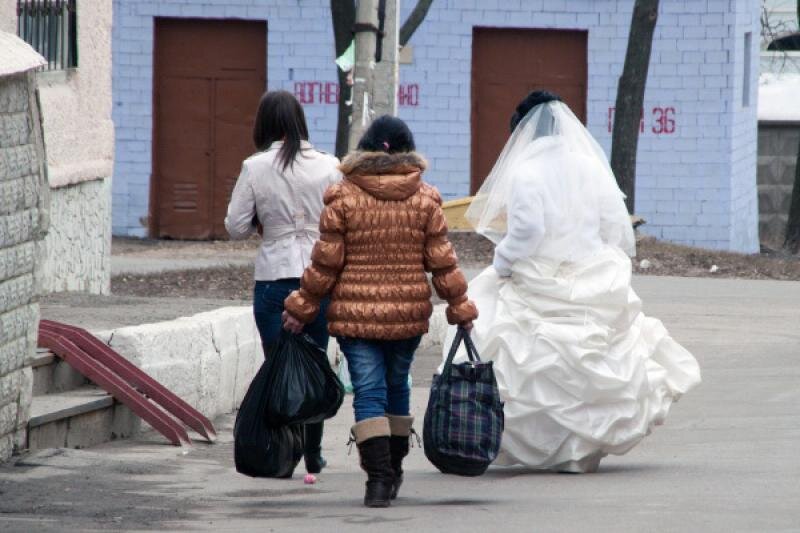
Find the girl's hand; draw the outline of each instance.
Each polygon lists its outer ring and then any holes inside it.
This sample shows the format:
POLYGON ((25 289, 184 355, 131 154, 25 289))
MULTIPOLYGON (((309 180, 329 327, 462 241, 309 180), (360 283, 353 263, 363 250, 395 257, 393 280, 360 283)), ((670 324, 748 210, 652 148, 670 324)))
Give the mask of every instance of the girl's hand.
POLYGON ((299 334, 303 331, 304 324, 291 315, 285 310, 282 315, 283 327, 288 331, 294 334, 299 334))

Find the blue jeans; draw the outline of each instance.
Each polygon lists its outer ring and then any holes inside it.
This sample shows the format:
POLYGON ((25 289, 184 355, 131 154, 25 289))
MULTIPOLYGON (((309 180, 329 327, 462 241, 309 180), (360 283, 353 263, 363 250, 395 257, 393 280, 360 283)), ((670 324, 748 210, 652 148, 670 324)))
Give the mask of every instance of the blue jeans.
MULTIPOLYGON (((256 281, 254 292, 253 304, 255 320, 261 339, 265 354, 269 345, 279 338, 282 328, 282 314, 284 310, 284 301, 291 292, 299 288, 300 284, 299 279, 283 279, 275 281, 256 281)), ((325 315, 327 311, 329 300, 325 299, 321 304, 320 312, 315 321, 305 326, 304 331, 321 347, 326 351, 329 337, 325 315)), ((321 443, 324 423, 305 424, 305 456, 319 456, 321 449, 321 443)))
MULTIPOLYGON (((265 351, 267 346, 279 337, 282 327, 282 314, 284 310, 284 300, 295 290, 299 289, 300 283, 299 279, 294 278, 274 281, 256 281, 254 291, 253 304, 255 320, 265 351)), ((309 335, 322 349, 327 349, 329 337, 325 315, 330 300, 325 299, 321 302, 320 311, 314 322, 306 325, 303 331, 309 335)))
POLYGON ((404 416, 410 414, 410 388, 408 382, 408 377, 415 351, 420 344, 421 336, 395 341, 386 341, 352 338, 338 338, 339 345, 347 361, 354 392, 353 404, 356 422, 375 417, 381 417, 387 414, 404 416))

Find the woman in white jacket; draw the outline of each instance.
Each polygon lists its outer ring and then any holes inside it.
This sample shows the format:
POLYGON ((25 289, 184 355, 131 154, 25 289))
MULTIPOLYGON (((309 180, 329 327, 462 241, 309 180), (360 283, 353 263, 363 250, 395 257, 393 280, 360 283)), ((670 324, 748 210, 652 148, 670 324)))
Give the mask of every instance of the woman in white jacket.
MULTIPOLYGON (((302 107, 293 95, 285 91, 266 92, 260 101, 255 122, 253 139, 258 152, 243 162, 242 170, 232 194, 225 222, 226 228, 232 239, 244 239, 258 231, 262 237, 255 266, 254 315, 264 348, 279 337, 282 327, 283 302, 290 293, 299 288, 301 274, 311 263, 311 252, 319 236, 319 221, 323 206, 323 194, 329 186, 340 180, 339 161, 333 156, 317 150, 308 142, 308 129, 302 107)), ((305 464, 308 473, 319 473, 326 463, 321 454, 323 423, 305 425, 305 464)), ((329 339, 325 317, 326 301, 318 318, 303 328, 324 350, 329 339)))

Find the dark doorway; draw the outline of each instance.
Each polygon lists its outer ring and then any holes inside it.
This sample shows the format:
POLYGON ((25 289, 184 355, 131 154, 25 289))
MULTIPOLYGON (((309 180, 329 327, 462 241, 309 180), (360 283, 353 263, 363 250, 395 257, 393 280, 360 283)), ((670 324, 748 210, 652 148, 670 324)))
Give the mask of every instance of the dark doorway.
POLYGON ((472 82, 472 121, 471 194, 475 193, 489 173, 509 136, 509 121, 518 102, 533 89, 547 89, 560 95, 578 117, 585 123, 586 119, 587 75, 587 32, 566 30, 473 28, 472 82))
POLYGON ((151 235, 160 238, 191 239, 225 238, 224 219, 229 198, 244 159, 253 153, 252 132, 253 119, 261 94, 266 89, 267 26, 265 21, 254 21, 160 18, 155 21, 153 170, 151 188, 151 235))

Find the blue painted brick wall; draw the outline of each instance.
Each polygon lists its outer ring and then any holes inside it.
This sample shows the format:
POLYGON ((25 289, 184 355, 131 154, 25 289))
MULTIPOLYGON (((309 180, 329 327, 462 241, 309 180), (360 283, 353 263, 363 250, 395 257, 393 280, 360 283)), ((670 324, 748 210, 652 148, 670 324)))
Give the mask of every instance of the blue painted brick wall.
MULTIPOLYGON (((655 36, 645 102, 645 132, 639 137, 637 213, 649 220, 643 231, 658 237, 694 245, 751 252, 758 248, 756 185, 755 176, 758 3, 747 0, 663 0, 655 36), (750 106, 743 106, 744 57, 751 54, 750 106), (654 134, 659 116, 674 121, 674 133, 654 134), (753 49, 744 51, 744 32, 753 31, 753 49)), ((408 121, 431 165, 427 178, 449 199, 469 194, 471 133, 470 126, 471 47, 473 26, 588 29, 589 76, 587 126, 606 150, 610 151, 609 108, 613 107, 625 52, 632 4, 629 0, 438 0, 412 39, 414 64, 400 66, 401 84, 419 86, 418 106, 400 106, 399 115, 408 121)), ((113 222, 115 234, 145 236, 143 222, 148 212, 152 121, 152 53, 153 17, 160 16, 260 19, 268 20, 268 88, 295 91, 295 82, 336 82, 332 34, 328 0, 114 0, 114 116, 117 132, 113 222)), ((305 106, 314 144, 332 151, 336 125, 336 105, 317 101, 305 106)), ((404 19, 415 2, 401 2, 404 19)))

